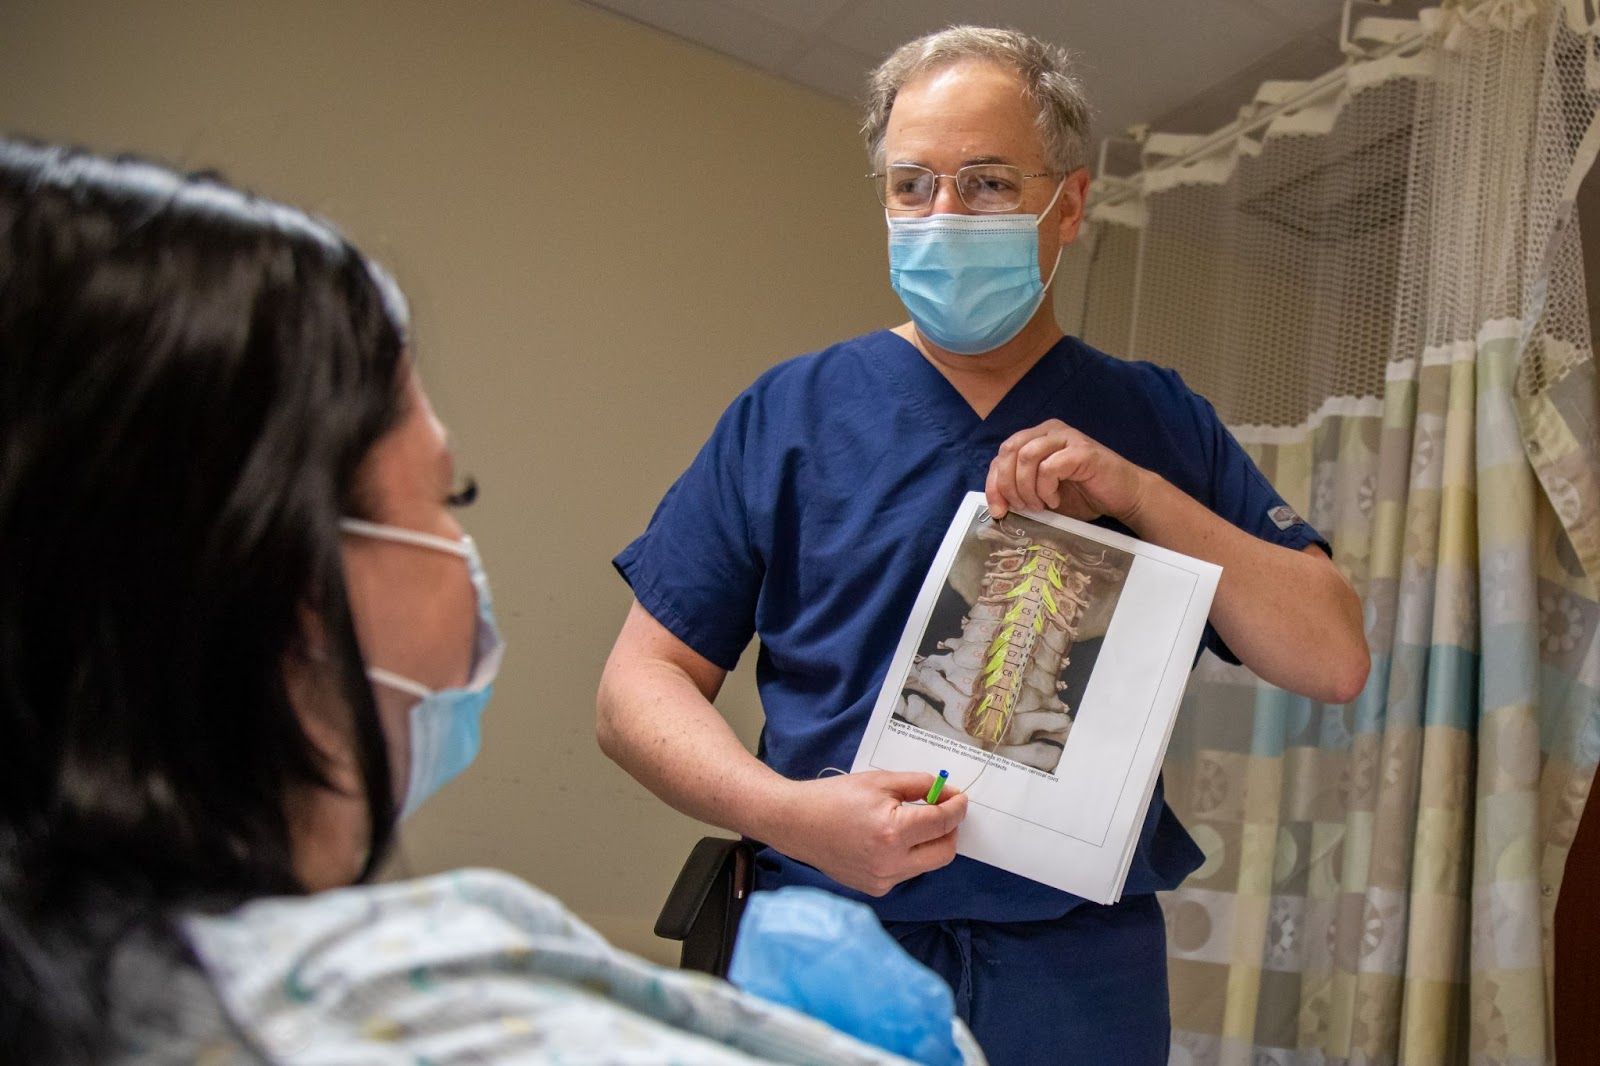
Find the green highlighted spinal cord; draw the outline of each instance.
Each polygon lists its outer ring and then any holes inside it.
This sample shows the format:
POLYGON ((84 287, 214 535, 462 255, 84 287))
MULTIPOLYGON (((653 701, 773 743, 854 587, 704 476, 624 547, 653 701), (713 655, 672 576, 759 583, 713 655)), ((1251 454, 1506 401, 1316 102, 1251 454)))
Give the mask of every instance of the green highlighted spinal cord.
POLYGON ((1061 697, 1065 686, 1060 680, 1090 601, 1091 575, 1105 559, 1078 558, 1026 535, 1021 529, 997 523, 978 535, 995 545, 984 558, 982 575, 961 625, 961 635, 939 641, 938 652, 915 660, 902 689, 909 722, 961 738, 1008 758, 1051 771, 1055 768, 1073 721, 1072 711, 1061 697))
POLYGON ((987 644, 983 670, 963 723, 966 732, 983 743, 1004 743, 1027 689, 1035 688, 1028 710, 1058 710, 1064 716, 1070 711, 1057 695, 1060 684, 1056 679, 1071 641, 1046 640, 1046 631, 1066 637, 1083 608, 1081 575, 1071 575, 1061 552, 1032 543, 1025 548, 991 553, 991 569, 984 581, 984 593, 964 627, 964 639, 977 622, 978 638, 987 629, 978 616, 1003 606, 997 630, 987 644), (1069 590, 1063 574, 1072 576, 1074 588, 1069 590), (1030 673, 1037 685, 1028 685, 1030 673), (1063 602, 1071 609, 1071 614, 1063 610, 1063 602))

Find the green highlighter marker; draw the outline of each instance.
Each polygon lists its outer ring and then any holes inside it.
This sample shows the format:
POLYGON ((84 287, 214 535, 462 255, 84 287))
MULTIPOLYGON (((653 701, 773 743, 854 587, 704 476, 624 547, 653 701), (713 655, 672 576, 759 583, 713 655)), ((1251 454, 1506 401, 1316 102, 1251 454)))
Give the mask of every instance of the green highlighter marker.
POLYGON ((931 805, 936 804, 945 783, 948 778, 949 774, 948 770, 941 770, 931 786, 926 797, 926 802, 931 805))

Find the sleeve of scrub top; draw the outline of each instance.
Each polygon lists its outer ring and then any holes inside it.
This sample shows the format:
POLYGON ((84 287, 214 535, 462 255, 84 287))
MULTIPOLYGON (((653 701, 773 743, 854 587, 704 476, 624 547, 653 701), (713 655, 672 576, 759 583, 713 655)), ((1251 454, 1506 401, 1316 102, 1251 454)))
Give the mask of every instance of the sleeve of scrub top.
POLYGON ((751 423, 752 397, 746 392, 726 410, 691 465, 667 491, 645 531, 612 561, 646 611, 681 641, 721 669, 731 671, 753 635, 755 610, 765 569, 751 542, 746 516, 745 451, 751 423))
MULTIPOLYGON (((1260 539, 1296 551, 1314 543, 1332 558, 1331 547, 1321 534, 1290 508, 1218 417, 1210 403, 1184 386, 1176 374, 1169 371, 1174 386, 1185 394, 1199 443, 1210 458, 1211 499, 1201 501, 1225 520, 1260 539)), ((1208 623, 1205 644, 1225 662, 1238 665, 1240 660, 1208 623)))

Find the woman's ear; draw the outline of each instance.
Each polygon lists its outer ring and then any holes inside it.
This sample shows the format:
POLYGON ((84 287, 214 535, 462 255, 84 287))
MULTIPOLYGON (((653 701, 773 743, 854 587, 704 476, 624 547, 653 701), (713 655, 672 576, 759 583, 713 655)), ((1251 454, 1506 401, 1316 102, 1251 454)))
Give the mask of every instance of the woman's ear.
POLYGON ((330 770, 337 762, 349 762, 352 743, 350 716, 335 668, 326 626, 320 616, 303 606, 300 610, 300 639, 286 652, 282 666, 286 693, 303 729, 330 770))
POLYGON ((356 754, 352 718, 330 649, 325 624, 309 610, 301 610, 301 642, 285 656, 283 666, 285 689, 303 732, 317 753, 326 787, 309 782, 291 783, 284 802, 289 825, 296 873, 305 888, 314 891, 353 883, 365 868, 371 839, 361 775, 356 754))
POLYGON ((318 664, 329 664, 332 660, 327 628, 321 617, 307 606, 302 605, 299 610, 300 631, 299 652, 305 659, 318 664))

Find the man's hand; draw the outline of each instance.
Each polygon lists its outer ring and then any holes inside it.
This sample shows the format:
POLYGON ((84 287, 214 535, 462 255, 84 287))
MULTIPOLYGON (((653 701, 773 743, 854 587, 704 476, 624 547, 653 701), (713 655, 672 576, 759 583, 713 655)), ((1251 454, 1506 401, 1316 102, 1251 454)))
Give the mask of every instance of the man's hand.
POLYGON ((645 786, 689 816, 763 842, 853 888, 879 897, 906 878, 947 865, 955 855, 955 831, 967 813, 967 796, 946 788, 936 806, 908 802, 924 798, 934 779, 931 774, 873 771, 798 782, 782 777, 750 754, 712 704, 726 673, 685 645, 635 602, 604 670, 597 700, 597 733, 602 749, 645 786))
POLYGON ((899 883, 915 875, 947 865, 955 855, 955 831, 967 813, 967 796, 951 788, 944 791, 936 805, 908 803, 925 797, 935 778, 927 773, 870 771, 791 783, 782 839, 765 840, 783 854, 815 867, 842 884, 874 896, 882 896, 899 883))
POLYGON ((1001 445, 989 468, 985 489, 989 509, 994 518, 1002 518, 1010 509, 1050 510, 1085 522, 1106 515, 1128 524, 1144 503, 1145 471, 1062 421, 1053 419, 1013 435, 1001 445))
POLYGON ((1324 703, 1345 703, 1358 697, 1368 677, 1370 657, 1363 631, 1361 606, 1350 584, 1319 546, 1310 545, 1298 551, 1260 539, 1222 518, 1155 473, 1134 464, 1059 420, 1051 420, 1007 438, 991 463, 985 490, 990 513, 997 519, 1013 508, 1052 511, 1084 521, 1106 515, 1123 523, 1141 540, 1220 565, 1223 569, 1209 617, 1212 625, 1243 663, 1267 682, 1324 703))

